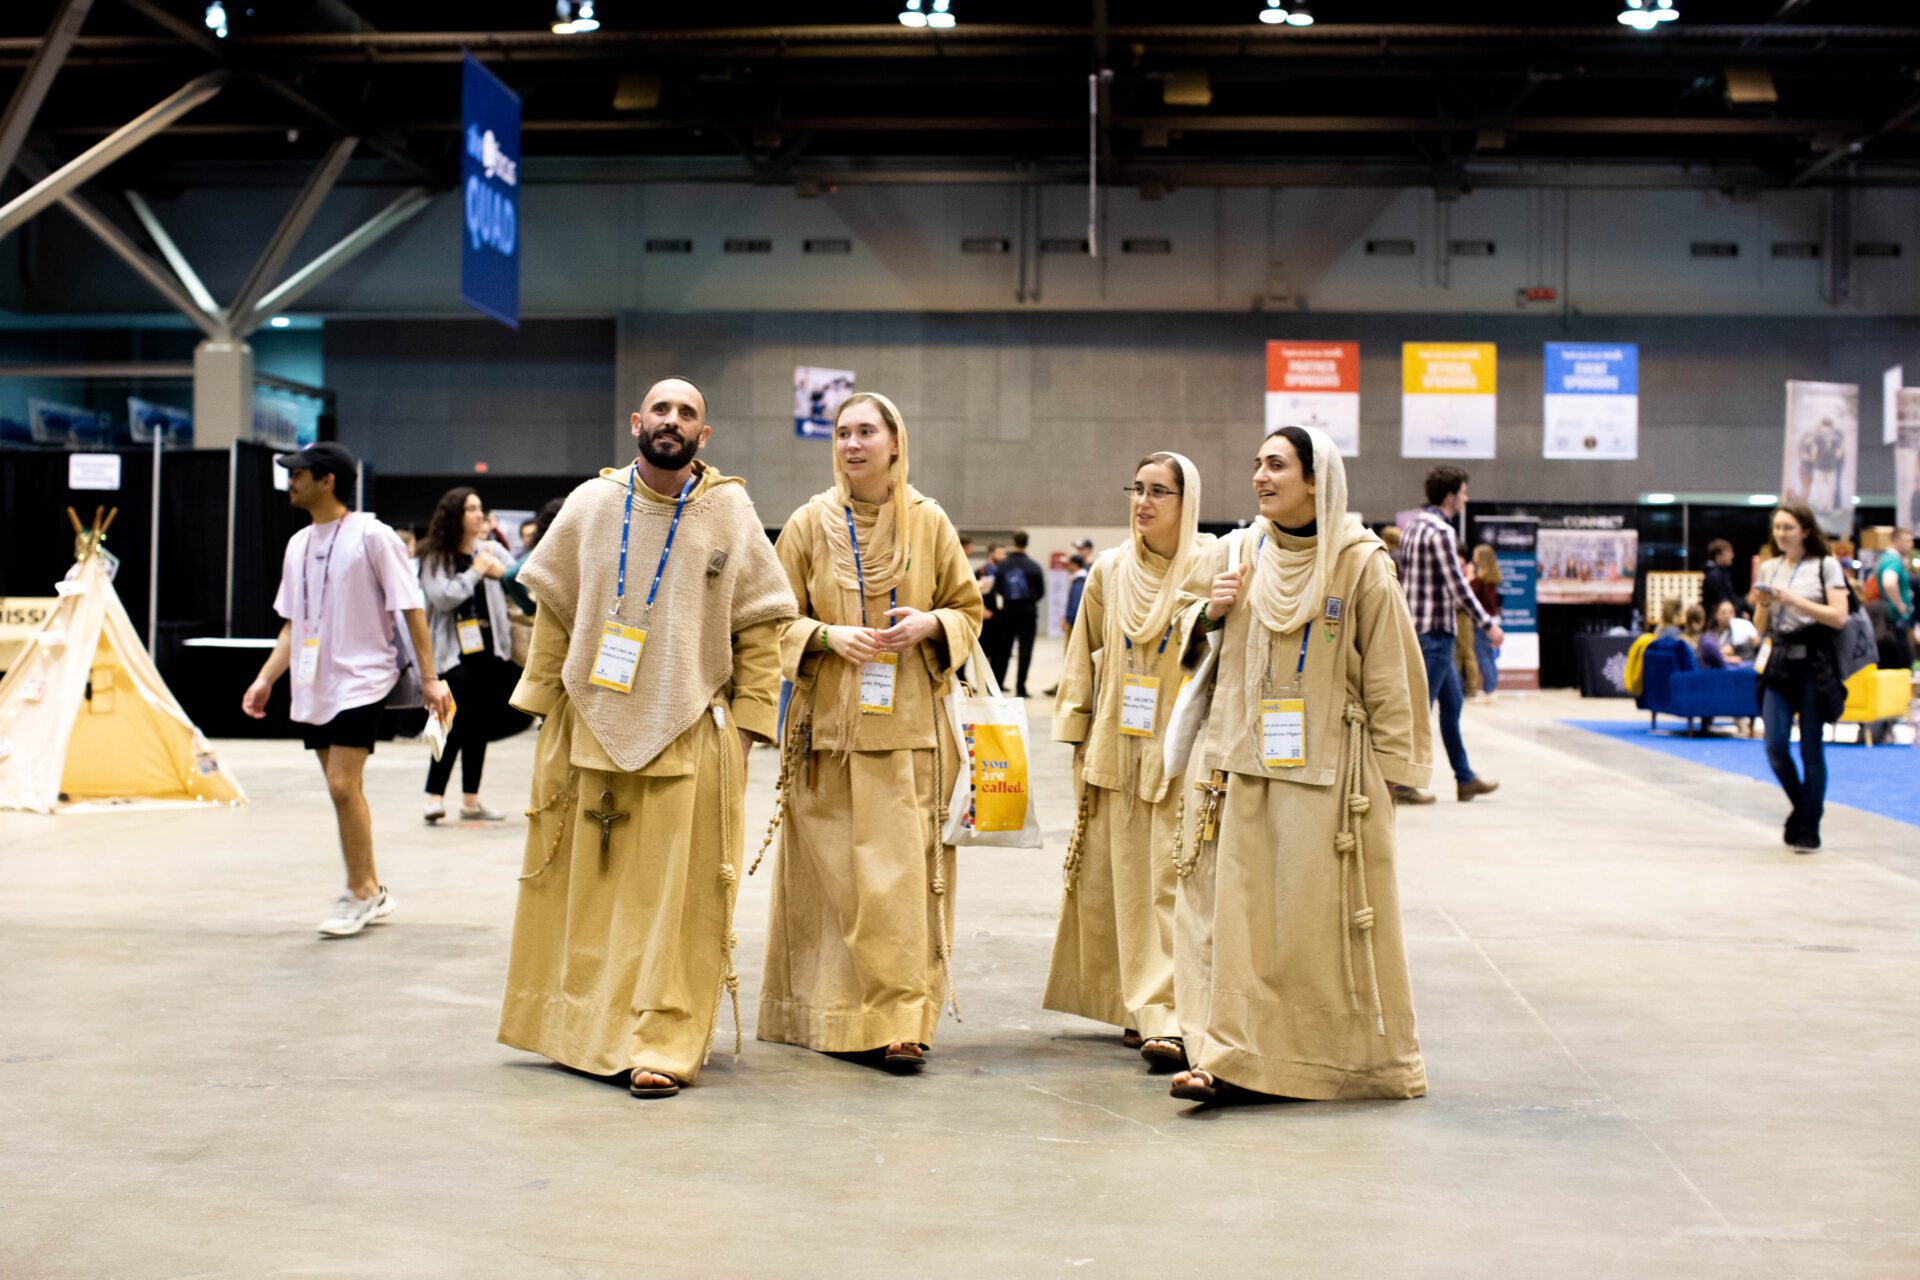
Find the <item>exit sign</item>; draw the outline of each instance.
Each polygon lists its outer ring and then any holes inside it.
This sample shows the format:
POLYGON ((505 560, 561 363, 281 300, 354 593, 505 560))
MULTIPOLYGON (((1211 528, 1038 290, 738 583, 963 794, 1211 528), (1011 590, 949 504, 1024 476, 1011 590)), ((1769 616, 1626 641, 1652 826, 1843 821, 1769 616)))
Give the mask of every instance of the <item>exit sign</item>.
POLYGON ((1521 291, 1526 302, 1551 302, 1557 300, 1557 290, 1550 286, 1534 286, 1525 288, 1521 291))

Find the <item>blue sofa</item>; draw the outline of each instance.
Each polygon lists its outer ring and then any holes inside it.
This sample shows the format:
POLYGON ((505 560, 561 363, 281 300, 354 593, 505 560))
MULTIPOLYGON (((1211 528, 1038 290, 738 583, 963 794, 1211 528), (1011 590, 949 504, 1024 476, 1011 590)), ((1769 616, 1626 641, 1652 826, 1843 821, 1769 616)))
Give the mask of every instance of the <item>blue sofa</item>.
POLYGON ((1650 729, 1658 731, 1657 716, 1662 713, 1687 719, 1687 732, 1692 732, 1696 718, 1704 723, 1715 717, 1751 717, 1756 715, 1756 676, 1751 666, 1704 668, 1684 640, 1671 638, 1651 642, 1642 654, 1642 689, 1635 704, 1650 713, 1650 729))

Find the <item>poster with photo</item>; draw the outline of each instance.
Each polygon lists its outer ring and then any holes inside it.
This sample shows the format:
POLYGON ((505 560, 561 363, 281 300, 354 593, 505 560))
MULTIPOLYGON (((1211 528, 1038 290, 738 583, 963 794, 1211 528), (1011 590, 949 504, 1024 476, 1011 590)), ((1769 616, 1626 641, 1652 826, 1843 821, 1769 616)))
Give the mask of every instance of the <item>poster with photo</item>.
POLYGON ((1311 343, 1272 341, 1268 343, 1265 406, 1265 435, 1287 425, 1319 428, 1333 440, 1343 458, 1359 455, 1359 425, 1358 342, 1327 342, 1311 343))
POLYGON ((1920 530, 1920 388, 1904 388, 1899 391, 1897 434, 1894 451, 1895 481, 1895 522, 1911 530, 1920 530))
POLYGON ((1781 491, 1783 500, 1802 502, 1810 508, 1825 534, 1847 537, 1852 532, 1857 476, 1859 408, 1859 385, 1788 380, 1786 384, 1786 416, 1781 491))
POLYGON ((795 435, 799 438, 830 439, 832 434, 833 421, 842 403, 853 393, 855 376, 853 371, 810 366, 797 366, 794 375, 795 399, 795 435))
POLYGON ((1619 527, 1625 523, 1622 516, 1569 517, 1554 523, 1544 522, 1538 533, 1536 595, 1539 604, 1631 604, 1634 595, 1638 547, 1638 530, 1619 527))

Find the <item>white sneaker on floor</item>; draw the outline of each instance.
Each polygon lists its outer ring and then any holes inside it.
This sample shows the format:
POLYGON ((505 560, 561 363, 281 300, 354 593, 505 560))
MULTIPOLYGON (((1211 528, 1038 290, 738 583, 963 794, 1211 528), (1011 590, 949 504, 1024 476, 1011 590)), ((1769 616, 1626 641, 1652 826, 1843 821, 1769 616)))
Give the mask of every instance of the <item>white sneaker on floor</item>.
POLYGON ((474 808, 461 807, 460 816, 463 821, 470 821, 500 822, 505 820, 506 815, 488 808, 483 804, 474 808))
POLYGON ((390 915, 393 909, 393 903, 386 890, 382 886, 372 898, 362 899, 349 892, 344 892, 337 898, 329 915, 318 927, 318 933, 330 937, 343 937, 355 935, 369 924, 390 915))
POLYGON ((424 820, 429 824, 436 824, 447 816, 447 810, 444 800, 430 800, 426 801, 423 811, 424 820))

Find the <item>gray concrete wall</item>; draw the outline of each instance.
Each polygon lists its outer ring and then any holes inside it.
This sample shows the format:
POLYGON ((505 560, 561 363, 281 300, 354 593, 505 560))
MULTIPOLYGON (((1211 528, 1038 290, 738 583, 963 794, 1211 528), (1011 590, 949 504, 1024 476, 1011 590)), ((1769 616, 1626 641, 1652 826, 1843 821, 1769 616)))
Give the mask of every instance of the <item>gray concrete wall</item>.
MULTIPOLYGON (((964 237, 1020 239, 1019 194, 1009 187, 860 187, 802 200, 790 188, 707 184, 531 184, 524 189, 522 309, 531 316, 610 315, 619 311, 1273 311, 1515 314, 1517 289, 1549 285, 1560 297, 1533 309, 1606 315, 1920 315, 1920 192, 1876 189, 1848 194, 1856 240, 1902 242, 1901 257, 1852 259, 1852 293, 1838 302, 1826 292, 1828 259, 1773 258, 1774 242, 1824 242, 1832 196, 1822 191, 1770 192, 1739 199, 1709 191, 1485 190, 1443 203, 1429 190, 1188 190, 1145 201, 1131 188, 1107 192, 1100 236, 1108 255, 1039 255, 1020 297, 1018 257, 962 254, 964 237), (1440 246, 1455 240, 1492 241, 1493 257, 1442 259, 1440 246), (1733 259, 1693 259, 1694 240, 1733 241, 1733 259), (768 238, 769 255, 726 255, 726 238, 768 238), (1119 251, 1127 239, 1167 239, 1171 252, 1148 257, 1119 251), (647 239, 691 239, 694 252, 680 256, 647 253, 647 239), (1411 240, 1411 257, 1369 256, 1368 240, 1411 240), (849 240, 846 255, 806 255, 807 238, 849 240)), ((459 202, 446 196, 306 297, 300 310, 329 315, 458 315, 459 202)), ((198 186, 153 203, 217 298, 230 298, 294 194, 291 189, 198 186)), ((57 208, 36 219, 35 275, 0 287, 0 306, 12 290, 17 310, 113 313, 165 305, 57 208)), ((332 195, 292 260, 301 264, 384 205, 394 191, 345 185, 332 195)), ((1039 189, 1040 236, 1077 239, 1087 235, 1084 188, 1039 189)))

